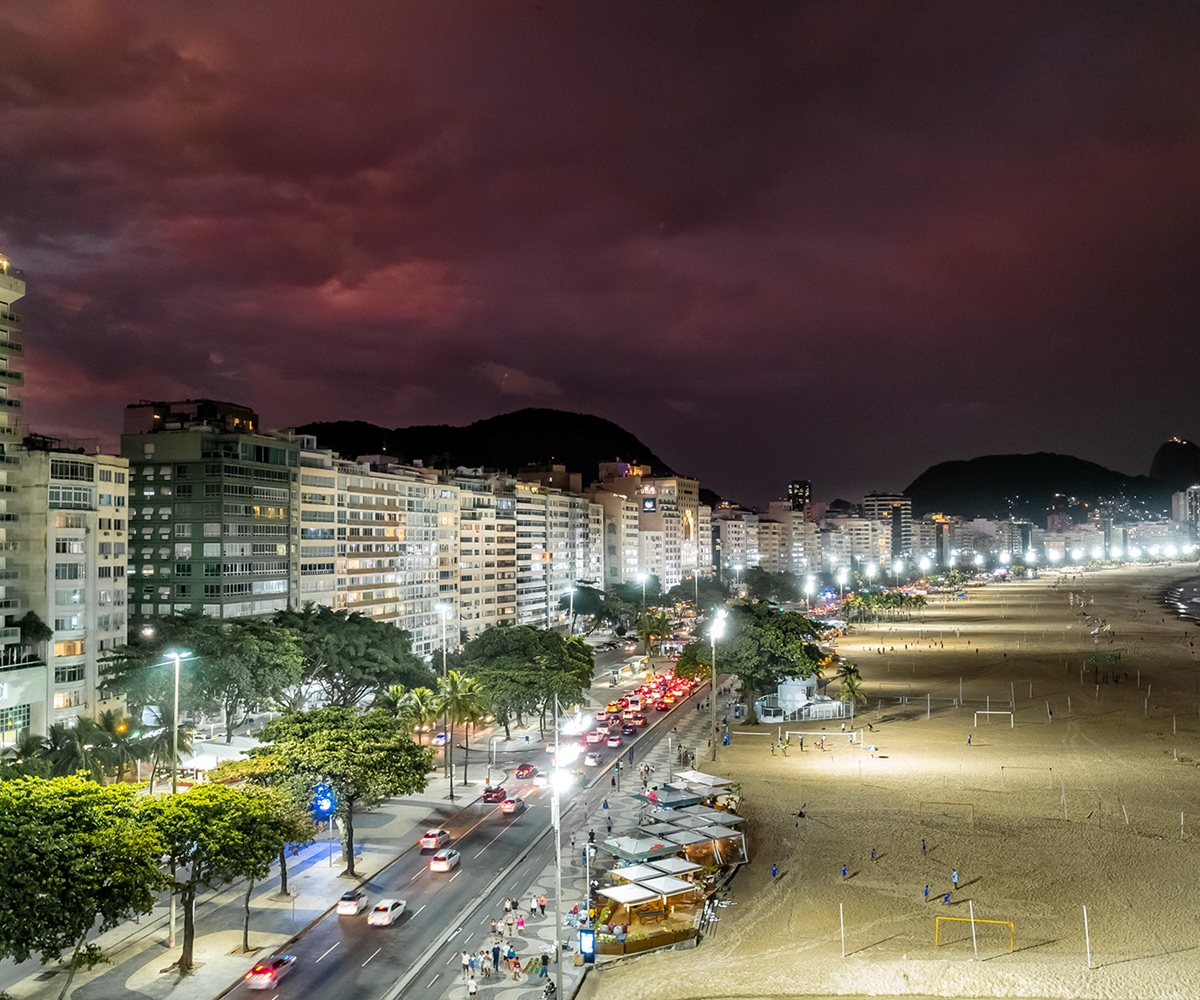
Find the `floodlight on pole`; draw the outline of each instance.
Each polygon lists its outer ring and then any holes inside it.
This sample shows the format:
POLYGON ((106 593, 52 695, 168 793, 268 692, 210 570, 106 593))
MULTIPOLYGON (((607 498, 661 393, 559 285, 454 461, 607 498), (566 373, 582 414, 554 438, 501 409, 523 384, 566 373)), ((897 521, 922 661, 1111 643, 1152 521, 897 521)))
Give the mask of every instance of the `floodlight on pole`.
MULTIPOLYGON (((172 767, 171 790, 172 795, 177 794, 177 784, 179 753, 178 745, 180 668, 182 659, 191 657, 193 653, 183 650, 167 650, 164 655, 174 662, 173 710, 171 720, 172 728, 172 767)), ((170 905, 168 946, 174 948, 176 939, 176 894, 172 886, 170 905)), ((176 858, 172 857, 171 864, 171 876, 174 883, 176 858)))
POLYGON ((711 760, 715 762, 717 758, 716 695, 716 682, 717 676, 715 651, 717 639, 723 635, 726 627, 727 611, 721 608, 717 613, 710 628, 711 646, 711 673, 710 696, 711 720, 711 760))

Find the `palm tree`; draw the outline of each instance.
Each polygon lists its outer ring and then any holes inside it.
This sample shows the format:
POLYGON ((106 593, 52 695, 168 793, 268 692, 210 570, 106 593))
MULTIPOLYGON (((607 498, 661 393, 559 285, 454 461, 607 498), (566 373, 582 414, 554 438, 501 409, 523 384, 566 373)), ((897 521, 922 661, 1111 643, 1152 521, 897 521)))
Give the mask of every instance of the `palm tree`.
POLYGON ((861 685, 861 677, 857 666, 849 663, 843 663, 838 671, 837 678, 840 684, 840 695, 842 701, 847 701, 857 704, 862 704, 866 702, 866 697, 861 685))
MULTIPOLYGON (((456 670, 449 670, 447 675, 438 679, 438 710, 447 720, 449 728, 446 750, 448 760, 452 751, 454 726, 460 722, 467 726, 484 715, 484 694, 482 686, 473 679, 461 674, 456 670)), ((467 739, 464 743, 464 784, 466 784, 466 757, 467 739)), ((454 800, 452 773, 450 779, 450 800, 454 800)))
MULTIPOLYGON (((155 780, 161 766, 169 770, 173 761, 172 728, 173 716, 170 706, 159 706, 154 712, 157 727, 146 733, 134 746, 135 753, 139 753, 142 759, 152 761, 151 782, 151 794, 154 790, 155 780)), ((178 730, 178 749, 181 755, 191 753, 192 747, 187 730, 181 725, 178 730)))
POLYGON ((439 716, 440 712, 437 693, 424 685, 411 690, 406 693, 402 709, 411 719, 413 725, 424 728, 435 722, 439 716))
POLYGON ((407 690, 403 684, 393 684, 385 691, 378 693, 372 702, 372 707, 383 711, 390 716, 399 718, 404 711, 405 702, 408 695, 407 690))
POLYGON ((50 763, 45 754, 45 741, 40 737, 32 734, 27 729, 22 731, 16 742, 4 748, 0 753, 0 776, 5 778, 21 776, 51 777, 50 763))

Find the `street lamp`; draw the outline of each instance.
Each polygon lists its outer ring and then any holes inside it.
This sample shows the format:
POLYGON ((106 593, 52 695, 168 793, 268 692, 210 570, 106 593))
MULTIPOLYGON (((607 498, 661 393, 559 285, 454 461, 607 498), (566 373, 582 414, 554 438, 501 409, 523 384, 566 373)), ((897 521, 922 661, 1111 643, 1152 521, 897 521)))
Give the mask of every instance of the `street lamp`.
MULTIPOLYGON (((171 789, 172 795, 177 794, 177 781, 179 752, 178 747, 180 666, 182 658, 189 658, 193 655, 189 651, 175 650, 167 650, 164 655, 174 662, 174 680, 172 726, 172 770, 171 789)), ((176 894, 173 885, 170 900, 169 931, 168 947, 174 948, 176 939, 176 894)), ((176 866, 176 858, 171 858, 171 879, 175 882, 176 866)))
POLYGON ((927 573, 932 564, 928 557, 922 557, 919 562, 919 567, 923 573, 927 573))
POLYGON ((495 765, 494 744, 499 740, 504 738, 496 735, 489 739, 488 752, 488 775, 486 784, 491 786, 491 771, 495 765))
POLYGON ((806 577, 804 589, 808 610, 811 610, 811 596, 815 587, 815 581, 814 576, 810 575, 806 577))
POLYGON ((647 574, 640 572, 637 576, 638 581, 641 585, 642 601, 641 600, 642 624, 644 635, 644 653, 647 658, 649 657, 649 634, 646 628, 646 590, 647 574))
MULTIPOLYGON (((445 679, 447 675, 446 622, 451 610, 449 605, 442 603, 437 603, 434 608, 439 617, 441 633, 442 669, 442 678, 445 679)), ((443 712, 443 733, 446 737, 444 744, 444 768, 450 782, 450 801, 454 800, 453 778, 451 772, 451 752, 447 719, 443 712)))
POLYGON ((726 609, 719 609, 710 629, 711 645, 712 672, 710 688, 711 730, 712 761, 716 762, 717 756, 716 697, 716 663, 715 654, 716 642, 724 633, 727 613, 726 609))
POLYGON ((896 586, 897 590, 899 587, 899 577, 904 569, 904 562, 901 558, 894 561, 892 568, 895 576, 896 586))
MULTIPOLYGON (((555 927, 554 938, 556 977, 556 996, 562 998, 562 971, 564 958, 562 944, 562 887, 561 820, 560 797, 562 792, 570 783, 570 775, 560 767, 559 744, 559 707, 557 694, 555 700, 555 766, 551 773, 552 799, 552 825, 554 830, 556 863, 555 872, 555 927)), ((585 884, 585 891, 590 904, 590 885, 585 884)))
POLYGON ((839 583, 840 595, 840 599, 844 601, 844 588, 847 578, 847 570, 844 568, 838 570, 837 575, 837 582, 839 583))
POLYGON ((565 589, 569 597, 569 635, 573 636, 574 614, 573 608, 574 604, 574 597, 576 590, 576 586, 570 586, 565 589))
POLYGON ((872 562, 867 565, 866 572, 868 580, 868 587, 870 588, 873 584, 873 578, 879 568, 876 563, 872 562))

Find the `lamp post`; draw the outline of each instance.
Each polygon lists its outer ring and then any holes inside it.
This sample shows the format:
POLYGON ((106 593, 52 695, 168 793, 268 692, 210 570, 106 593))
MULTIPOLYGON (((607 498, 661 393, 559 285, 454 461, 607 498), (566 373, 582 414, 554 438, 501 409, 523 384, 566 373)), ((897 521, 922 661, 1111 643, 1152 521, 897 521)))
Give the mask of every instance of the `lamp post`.
POLYGON ((807 610, 811 611, 811 598, 815 585, 814 576, 810 575, 806 577, 804 589, 806 600, 807 610))
POLYGON ((711 759, 714 763, 717 758, 716 696, 716 676, 717 678, 715 651, 717 639, 723 635, 725 627, 727 613, 725 609, 720 609, 717 614, 710 628, 712 671, 710 690, 711 724, 711 744, 712 750, 711 759))
MULTIPOLYGON (((446 679, 447 675, 446 623, 450 610, 449 606, 443 603, 435 604, 435 610, 439 616, 442 658, 442 678, 446 679)), ((443 744, 444 768, 450 782, 450 801, 454 800, 453 778, 451 772, 451 752, 447 716, 443 712, 443 734, 446 738, 443 744)))
POLYGON ((870 589, 873 585, 873 579, 878 569, 877 564, 871 561, 866 568, 866 573, 868 580, 868 586, 870 589))
POLYGON ((668 734, 668 784, 673 780, 673 763, 672 734, 668 734))
POLYGON ((643 573, 639 573, 637 579, 641 586, 641 609, 644 646, 644 653, 648 661, 649 653, 649 635, 646 629, 646 617, 647 613, 646 602, 646 590, 647 574, 643 573))
MULTIPOLYGON (((175 650, 167 650, 165 656, 173 660, 174 666, 173 708, 172 719, 172 767, 171 790, 172 795, 177 794, 178 753, 180 664, 182 659, 191 656, 190 652, 175 650)), ((176 894, 172 886, 170 901, 168 947, 174 948, 176 940, 176 917, 177 905, 176 894)), ((175 882, 176 860, 172 856, 171 863, 171 879, 175 882)))
POLYGON ((902 559, 898 559, 894 561, 892 568, 895 578, 895 584, 897 589, 899 589, 899 577, 904 568, 904 563, 902 559))
MULTIPOLYGON (((555 919, 554 945, 556 995, 562 998, 562 969, 563 965, 562 932, 563 923, 562 914, 562 891, 561 818, 560 800, 561 792, 567 781, 567 775, 559 765, 559 732, 559 705, 557 694, 555 700, 555 767, 551 774, 553 791, 552 802, 552 822, 555 840, 555 919)), ((585 892, 591 887, 585 886, 585 892)))
MULTIPOLYGON (((494 736, 489 740, 488 751, 488 775, 486 784, 491 786, 491 771, 495 765, 494 744, 503 737, 494 736)), ((556 748, 557 751, 557 743, 556 748)))
POLYGON ((574 636, 574 595, 576 591, 576 586, 570 586, 566 588, 569 599, 568 634, 574 636))
POLYGON ((844 601, 844 588, 847 578, 847 570, 844 568, 840 568, 837 573, 837 581, 839 585, 840 600, 844 601))

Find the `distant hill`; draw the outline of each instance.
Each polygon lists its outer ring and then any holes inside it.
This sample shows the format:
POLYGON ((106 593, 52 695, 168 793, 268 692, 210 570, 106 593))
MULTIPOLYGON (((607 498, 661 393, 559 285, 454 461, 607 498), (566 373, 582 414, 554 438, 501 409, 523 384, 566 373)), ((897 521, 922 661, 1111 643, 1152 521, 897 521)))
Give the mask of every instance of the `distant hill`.
POLYGON ((1159 514, 1170 510, 1170 487, 1146 476, 1128 476, 1076 457, 1049 453, 1020 455, 992 455, 964 461, 942 462, 927 469, 903 491, 912 498, 914 516, 940 511, 950 515, 1023 518, 1044 525, 1049 512, 1073 513, 1077 521, 1086 510, 1084 504, 1094 505, 1098 500, 1127 500, 1131 513, 1145 511, 1159 514))
POLYGON ((522 466, 553 463, 563 464, 568 471, 581 473, 585 487, 597 478, 599 463, 618 460, 649 465, 656 475, 672 475, 674 470, 634 435, 609 420, 590 415, 543 408, 528 408, 474 422, 466 426, 428 425, 389 429, 361 421, 314 422, 297 428, 298 433, 315 435, 320 445, 352 458, 362 455, 386 453, 408 463, 418 459, 430 467, 483 467, 516 473, 522 466))

